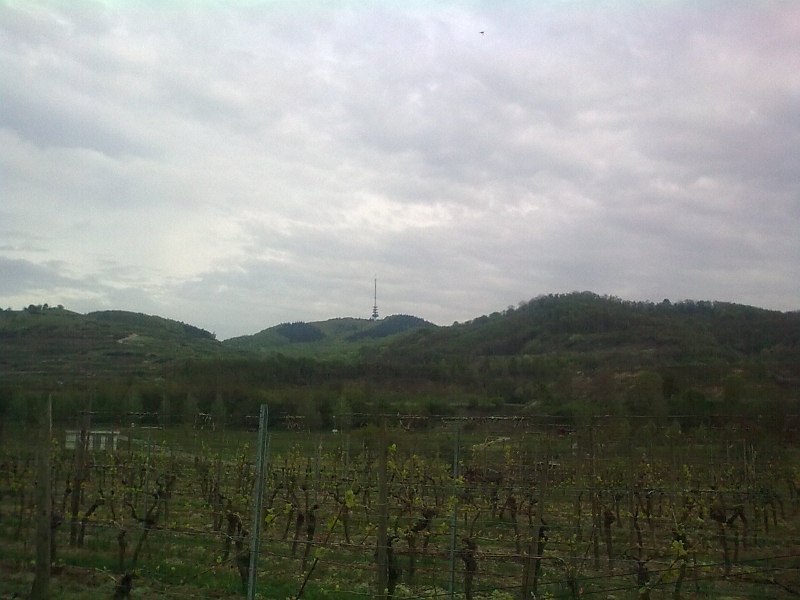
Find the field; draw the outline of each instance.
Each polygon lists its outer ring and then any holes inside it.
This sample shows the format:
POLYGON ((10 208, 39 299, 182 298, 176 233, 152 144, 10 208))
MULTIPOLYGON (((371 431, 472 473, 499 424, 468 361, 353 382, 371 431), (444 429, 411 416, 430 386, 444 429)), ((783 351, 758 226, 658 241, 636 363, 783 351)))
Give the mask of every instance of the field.
MULTIPOLYGON (((321 434, 302 431, 291 421, 269 435, 258 567, 258 598, 350 599, 386 595, 402 598, 616 598, 788 598, 800 595, 800 498, 797 485, 800 456, 785 435, 731 425, 680 429, 678 422, 594 417, 575 430, 548 418, 423 419, 394 417, 364 429, 321 434)), ((199 422, 194 426, 156 427, 153 419, 93 426, 58 425, 52 433, 52 598, 127 597, 122 575, 135 573, 130 598, 241 598, 248 573, 257 433, 199 422)), ((33 580, 36 470, 35 430, 7 422, 0 440, 0 599, 28 595, 33 580)))

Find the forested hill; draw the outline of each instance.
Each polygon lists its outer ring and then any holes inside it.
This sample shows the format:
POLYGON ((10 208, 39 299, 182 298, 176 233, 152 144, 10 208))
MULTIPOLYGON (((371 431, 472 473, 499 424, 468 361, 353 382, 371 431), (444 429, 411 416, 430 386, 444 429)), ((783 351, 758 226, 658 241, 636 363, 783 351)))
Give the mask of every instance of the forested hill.
POLYGON ((381 360, 401 364, 421 364, 458 360, 470 363, 489 357, 558 357, 592 369, 600 367, 615 370, 691 364, 733 364, 756 361, 773 365, 787 377, 798 377, 800 366, 800 312, 781 312, 722 302, 689 301, 671 303, 667 300, 660 303, 634 302, 584 292, 539 297, 513 308, 449 327, 420 331, 382 349, 381 360))
POLYGON ((570 418, 588 412, 640 415, 691 415, 687 423, 711 422, 711 415, 726 414, 745 420, 770 413, 774 422, 800 411, 800 312, 785 313, 720 302, 631 302, 587 293, 541 296, 520 306, 447 327, 436 327, 415 317, 397 316, 380 320, 338 319, 315 323, 289 323, 221 344, 211 333, 177 321, 114 310, 82 315, 59 308, 32 306, 22 311, 0 311, 0 413, 24 418, 27 394, 53 390, 54 404, 64 419, 89 403, 120 418, 129 412, 168 410, 171 421, 186 422, 197 411, 223 415, 232 423, 243 423, 266 401, 272 420, 300 414, 308 427, 331 428, 333 413, 358 413, 361 425, 377 414, 557 414, 570 418))
POLYGON ((0 311, 0 375, 4 381, 37 380, 75 376, 108 378, 132 376, 157 373, 163 365, 171 361, 221 355, 224 350, 213 334, 191 325, 155 316, 116 310, 80 314, 61 308, 46 305, 32 305, 21 311, 0 311))
POLYGON ((140 370, 152 371, 160 364, 201 358, 260 357, 274 354, 379 365, 390 371, 457 363, 463 369, 485 364, 487 359, 518 358, 548 358, 589 370, 631 370, 679 365, 761 363, 778 377, 800 378, 800 312, 785 313, 723 302, 633 302, 586 292, 538 297, 517 307, 446 327, 438 327, 420 318, 400 314, 379 320, 344 318, 312 323, 288 323, 220 343, 212 333, 187 324, 158 317, 122 311, 104 311, 82 315, 59 307, 31 306, 21 311, 0 311, 0 373, 8 375, 26 372, 56 373, 76 370, 88 373, 140 370))
POLYGON ((322 357, 327 358, 355 358, 369 346, 379 343, 383 345, 390 344, 401 334, 422 329, 435 328, 435 325, 420 318, 408 315, 394 315, 378 320, 372 320, 352 318, 340 318, 310 323, 301 322, 287 323, 266 329, 254 335, 232 338, 225 341, 225 346, 236 349, 266 355, 277 352, 290 356, 322 357))

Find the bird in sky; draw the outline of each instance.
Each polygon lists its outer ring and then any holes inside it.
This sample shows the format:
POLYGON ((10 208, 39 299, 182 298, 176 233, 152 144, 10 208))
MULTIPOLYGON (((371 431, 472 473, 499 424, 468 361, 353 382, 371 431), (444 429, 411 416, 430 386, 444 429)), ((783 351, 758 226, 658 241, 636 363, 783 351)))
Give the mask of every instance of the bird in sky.
POLYGON ((483 35, 484 35, 485 32, 484 31, 480 31, 480 34, 483 35))

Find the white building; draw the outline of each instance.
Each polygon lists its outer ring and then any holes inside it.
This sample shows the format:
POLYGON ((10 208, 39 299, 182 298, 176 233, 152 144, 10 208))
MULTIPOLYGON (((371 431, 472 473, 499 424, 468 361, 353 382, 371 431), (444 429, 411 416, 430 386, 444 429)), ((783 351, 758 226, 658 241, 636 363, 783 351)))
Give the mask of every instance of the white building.
MULTIPOLYGON (((120 442, 127 442, 128 437, 121 434, 119 430, 93 430, 88 432, 88 449, 95 451, 116 451, 120 442)), ((80 440, 80 430, 67 430, 65 433, 65 448, 73 451, 76 447, 80 440)))

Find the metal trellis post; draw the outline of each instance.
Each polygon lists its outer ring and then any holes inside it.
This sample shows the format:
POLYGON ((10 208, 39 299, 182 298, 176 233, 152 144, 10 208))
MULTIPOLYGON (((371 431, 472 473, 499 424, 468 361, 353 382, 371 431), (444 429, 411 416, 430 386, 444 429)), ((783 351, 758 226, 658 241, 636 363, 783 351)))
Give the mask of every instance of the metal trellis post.
POLYGON ((262 517, 264 468, 265 464, 264 457, 266 448, 268 407, 262 404, 260 409, 255 488, 253 508, 253 518, 251 538, 249 574, 247 600, 255 600, 260 532, 260 528, 262 517))

